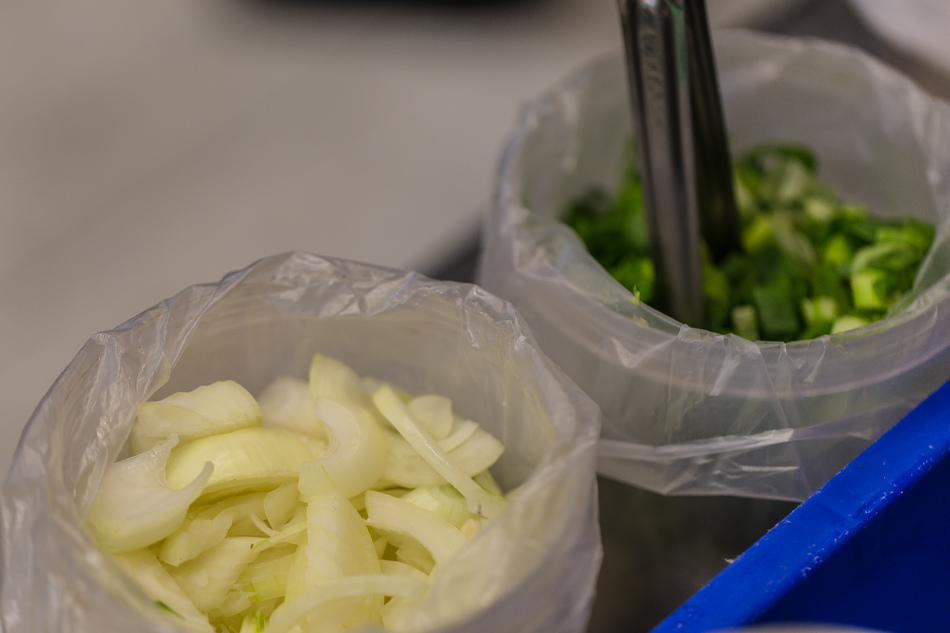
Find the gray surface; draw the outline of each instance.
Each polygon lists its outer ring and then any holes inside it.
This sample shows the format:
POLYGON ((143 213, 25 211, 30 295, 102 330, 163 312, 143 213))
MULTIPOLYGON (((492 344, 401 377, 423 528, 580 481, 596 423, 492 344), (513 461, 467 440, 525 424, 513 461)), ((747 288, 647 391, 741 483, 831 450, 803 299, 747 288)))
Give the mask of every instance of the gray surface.
POLYGON ((612 4, 572 1, 501 3, 449 11, 448 3, 195 1, 179 0, 130 4, 114 0, 45 4, 14 0, 0 5, 0 294, 0 396, 5 408, 0 430, 0 472, 6 473, 19 434, 36 403, 89 336, 114 326, 191 284, 211 281, 262 256, 297 249, 404 268, 426 268, 444 259, 477 228, 479 210, 488 193, 499 146, 520 104, 588 57, 613 48, 618 40, 612 4))
MULTIPOLYGON (((212 281, 263 256, 295 249, 427 272, 436 271, 470 242, 489 192, 498 152, 520 106, 589 58, 621 46, 614 0, 519 0, 480 2, 180 0, 130 4, 114 0, 48 4, 13 0, 0 4, 0 295, 0 399, 5 405, 0 429, 0 473, 6 472, 22 429, 36 403, 89 336, 116 325, 191 284, 212 281)), ((755 23, 771 15, 783 0, 711 0, 717 24, 755 23)))

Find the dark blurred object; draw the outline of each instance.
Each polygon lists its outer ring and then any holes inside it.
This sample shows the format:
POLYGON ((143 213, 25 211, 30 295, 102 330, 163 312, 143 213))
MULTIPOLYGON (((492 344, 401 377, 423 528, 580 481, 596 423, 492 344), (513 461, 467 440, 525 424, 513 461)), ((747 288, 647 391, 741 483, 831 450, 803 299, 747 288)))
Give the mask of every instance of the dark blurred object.
POLYGON ((601 531, 605 555, 598 583, 589 630, 593 633, 633 633, 649 631, 694 594, 796 507, 796 503, 736 497, 668 497, 639 489, 601 477, 598 481, 601 531))
POLYGON ((481 246, 480 237, 476 236, 461 246, 456 256, 450 260, 442 263, 431 270, 425 270, 421 272, 437 279, 451 281, 472 283, 475 279, 478 257, 481 246))

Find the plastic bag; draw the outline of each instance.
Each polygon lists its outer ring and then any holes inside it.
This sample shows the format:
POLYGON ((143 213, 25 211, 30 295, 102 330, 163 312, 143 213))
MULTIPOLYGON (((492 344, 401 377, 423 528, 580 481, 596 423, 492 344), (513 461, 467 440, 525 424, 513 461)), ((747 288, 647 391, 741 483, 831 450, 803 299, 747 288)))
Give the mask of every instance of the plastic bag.
POLYGON ((454 408, 502 440, 507 449, 492 471, 504 489, 514 488, 508 508, 445 568, 419 613, 420 630, 581 632, 586 626, 601 554, 597 521, 595 459, 599 420, 598 408, 541 353, 511 306, 475 286, 433 281, 419 275, 296 253, 264 259, 214 285, 196 285, 109 332, 92 337, 45 396, 26 428, 2 491, 2 577, 0 609, 6 633, 139 631, 168 632, 180 630, 92 542, 82 525, 104 470, 125 444, 139 402, 221 379, 235 379, 256 394, 278 373, 305 376, 314 351, 338 357, 362 374, 385 380, 416 393, 440 393, 452 397, 454 408), (470 614, 464 621, 445 623, 459 610, 470 614))
POLYGON ((799 501, 806 498, 950 376, 950 153, 950 107, 926 95, 909 81, 859 51, 822 42, 727 32, 714 37, 728 129, 736 152, 761 142, 798 141, 817 151, 821 175, 847 200, 864 202, 877 215, 912 215, 939 224, 937 240, 918 277, 911 306, 898 315, 851 332, 792 343, 758 343, 690 328, 644 305, 633 305, 631 294, 594 261, 573 231, 556 219, 569 202, 595 183, 616 191, 630 143, 627 85, 620 56, 598 59, 525 109, 503 154, 491 212, 486 217, 478 282, 489 290, 512 301, 531 326, 543 350, 601 406, 604 420, 598 470, 606 476, 666 494, 727 494, 799 501))

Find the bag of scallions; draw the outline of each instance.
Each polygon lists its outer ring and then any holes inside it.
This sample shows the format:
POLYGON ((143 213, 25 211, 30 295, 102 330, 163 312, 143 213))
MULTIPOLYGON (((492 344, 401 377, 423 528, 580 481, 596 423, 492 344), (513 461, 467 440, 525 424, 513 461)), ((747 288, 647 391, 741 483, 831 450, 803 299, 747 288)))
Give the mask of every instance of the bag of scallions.
MULTIPOLYGON (((786 152, 799 145, 815 153, 817 176, 830 187, 834 195, 774 197, 782 206, 770 220, 826 211, 802 205, 836 199, 855 203, 882 218, 911 217, 937 227, 932 247, 920 246, 912 255, 923 263, 909 291, 877 322, 841 331, 864 322, 836 323, 841 311, 822 298, 835 288, 820 291, 797 324, 795 295, 775 296, 797 280, 789 274, 741 307, 784 308, 745 327, 729 315, 724 330, 741 331, 746 337, 687 326, 648 306, 607 272, 564 221, 571 206, 594 187, 622 196, 631 143, 627 83, 620 54, 594 61, 527 107, 504 151, 491 213, 485 225, 479 284, 510 301, 528 321, 543 350, 602 407, 603 425, 598 468, 606 476, 666 494, 722 494, 796 500, 806 498, 950 376, 950 120, 950 107, 924 93, 905 78, 857 50, 813 40, 790 39, 739 32, 719 32, 714 39, 728 130, 741 179, 744 153, 765 143, 786 152)), ((838 258, 861 293, 855 301, 867 314, 883 312, 889 281, 868 258, 911 250, 877 245, 863 253, 864 275, 855 261, 838 258)), ((618 229, 602 234, 608 248, 618 248, 632 218, 616 217, 618 229)), ((792 230, 775 238, 796 241, 791 250, 803 245, 792 230)), ((801 184, 783 176, 774 183, 790 189, 801 184)), ((793 167, 808 166, 811 154, 801 153, 793 167)), ((771 220, 765 228, 778 234, 783 228, 771 220)), ((742 181, 737 192, 750 193, 742 181)), ((918 243, 930 243, 929 231, 918 243)), ((816 180, 804 184, 816 191, 816 180)))
POLYGON ((218 631, 311 632, 384 628, 394 631, 583 631, 600 562, 594 469, 599 413, 595 405, 542 355, 511 306, 474 286, 433 281, 415 274, 294 253, 265 259, 212 285, 194 286, 124 324, 89 341, 47 394, 27 427, 2 492, 2 620, 5 631, 218 631))

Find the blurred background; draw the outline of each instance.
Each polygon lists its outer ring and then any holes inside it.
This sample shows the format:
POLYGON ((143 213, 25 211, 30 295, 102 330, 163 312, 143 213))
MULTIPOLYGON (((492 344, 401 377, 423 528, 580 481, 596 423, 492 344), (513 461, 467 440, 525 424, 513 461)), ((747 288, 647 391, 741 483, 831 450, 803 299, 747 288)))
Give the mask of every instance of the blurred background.
MULTIPOLYGON (((164 0, 148 3, 95 0, 55 3, 8 0, 0 5, 0 398, 0 472, 7 472, 19 435, 38 401, 86 340, 96 332, 110 329, 191 284, 212 281, 261 257, 294 249, 420 271, 439 278, 472 281, 480 218, 490 194, 496 162, 521 105, 594 56, 618 50, 622 44, 615 0, 365 1, 164 0)), ((713 28, 738 27, 830 39, 857 45, 896 66, 939 97, 950 97, 950 5, 934 0, 706 0, 713 28)), ((650 595, 657 576, 682 572, 685 596, 725 564, 720 548, 705 557, 692 550, 678 568, 667 561, 623 560, 644 572, 623 582, 641 584, 642 604, 621 597, 609 612, 636 611, 656 621, 675 607, 682 595, 650 595)), ((790 508, 758 512, 739 501, 707 501, 674 530, 689 534, 711 512, 742 512, 751 517, 748 533, 721 535, 737 555, 790 508)), ((657 539, 655 526, 603 509, 604 521, 616 527, 606 538, 657 539)), ((610 630, 610 623, 599 619, 596 611, 591 630, 610 630)), ((632 493, 607 482, 616 498, 632 493)), ((665 500, 650 498, 660 514, 665 500)))
MULTIPOLYGON (((0 469, 5 474, 21 431, 36 404, 89 336, 113 327, 191 284, 215 281, 263 256, 295 249, 437 274, 462 255, 473 259, 480 212, 491 191, 492 174, 506 134, 521 105, 592 56, 620 48, 620 32, 613 0, 367 1, 164 0, 152 3, 94 0, 72 3, 38 3, 10 0, 0 6, 0 362, 0 469)), ((717 25, 754 24, 769 20, 785 2, 714 0, 711 5, 717 25)))

